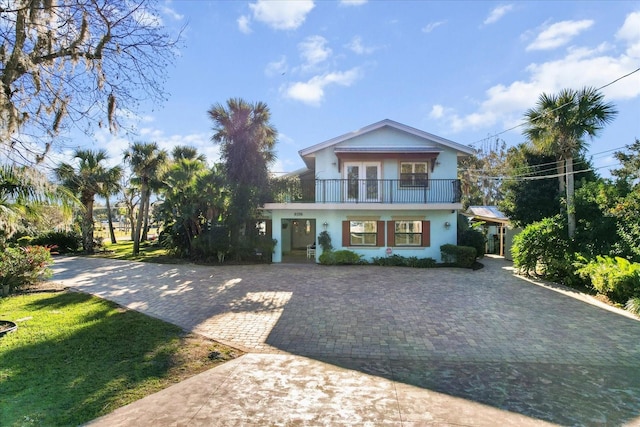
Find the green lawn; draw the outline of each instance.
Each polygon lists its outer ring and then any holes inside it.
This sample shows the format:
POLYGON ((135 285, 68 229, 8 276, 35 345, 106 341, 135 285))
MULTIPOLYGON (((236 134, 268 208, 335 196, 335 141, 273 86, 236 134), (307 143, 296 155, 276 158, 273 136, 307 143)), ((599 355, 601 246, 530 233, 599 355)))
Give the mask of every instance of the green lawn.
POLYGON ((0 319, 16 322, 19 329, 0 338, 0 426, 47 425, 77 425, 86 422, 233 357, 238 353, 234 350, 194 336, 185 336, 180 328, 136 312, 123 309, 110 302, 81 293, 62 292, 20 295, 0 299, 0 319))
POLYGON ((118 241, 116 244, 111 244, 109 240, 104 240, 104 252, 98 252, 96 256, 106 257, 124 260, 172 264, 188 262, 187 260, 176 258, 169 255, 168 251, 155 242, 141 242, 140 249, 138 256, 133 256, 133 242, 129 240, 118 241))

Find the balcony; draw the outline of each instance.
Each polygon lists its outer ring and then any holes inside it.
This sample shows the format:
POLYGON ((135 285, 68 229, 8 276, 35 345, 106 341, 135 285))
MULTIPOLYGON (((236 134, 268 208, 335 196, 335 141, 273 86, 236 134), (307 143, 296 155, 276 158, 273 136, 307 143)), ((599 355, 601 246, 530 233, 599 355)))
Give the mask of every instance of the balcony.
POLYGON ((325 180, 300 180, 293 186, 289 185, 287 189, 274 190, 274 203, 291 203, 348 204, 369 203, 392 204, 435 204, 460 203, 461 198, 460 183, 459 179, 431 179, 414 181, 410 180, 390 179, 377 180, 373 179, 329 179, 325 180))

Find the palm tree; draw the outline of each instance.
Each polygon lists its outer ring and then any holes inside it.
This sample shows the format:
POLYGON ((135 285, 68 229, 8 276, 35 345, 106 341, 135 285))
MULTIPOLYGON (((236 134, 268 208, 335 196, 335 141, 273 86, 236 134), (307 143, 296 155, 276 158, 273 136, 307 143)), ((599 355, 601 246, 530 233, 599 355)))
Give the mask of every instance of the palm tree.
POLYGON ((63 216, 69 216, 71 212, 71 206, 78 201, 65 189, 56 185, 48 180, 45 175, 33 168, 22 167, 13 165, 1 165, 0 170, 0 246, 5 239, 9 238, 18 231, 24 222, 28 223, 39 220, 45 209, 57 204, 62 210, 63 216))
POLYGON ((160 214, 166 226, 171 225, 172 232, 180 234, 186 237, 188 246, 188 252, 191 253, 194 238, 201 234, 203 225, 206 220, 204 207, 210 202, 207 195, 198 185, 201 180, 207 179, 209 172, 203 155, 198 155, 197 150, 187 147, 175 147, 172 153, 173 161, 163 177, 165 185, 163 189, 164 200, 160 206, 160 214))
POLYGON ((66 163, 61 163, 55 170, 55 174, 65 187, 79 196, 80 201, 84 208, 84 212, 81 227, 84 253, 92 253, 94 249, 94 231, 93 208, 95 196, 103 193, 103 184, 108 181, 110 176, 118 173, 118 166, 110 169, 106 167, 104 163, 108 158, 107 154, 105 150, 92 151, 94 150, 77 149, 74 154, 74 158, 78 159, 77 168, 70 164, 66 163))
POLYGON ((265 197, 268 193, 268 167, 275 159, 274 147, 277 139, 277 130, 269 123, 270 113, 268 106, 261 102, 251 104, 241 99, 228 99, 226 106, 219 104, 213 106, 208 113, 214 124, 214 133, 212 140, 221 145, 221 156, 224 163, 224 170, 229 182, 231 193, 231 203, 229 215, 232 244, 237 244, 241 228, 247 224, 249 219, 255 216, 256 208, 265 202, 265 197))
POLYGON ((160 149, 156 143, 147 143, 137 142, 132 144, 125 154, 124 158, 131 166, 140 187, 141 193, 141 197, 139 213, 136 222, 136 229, 134 233, 134 243, 133 252, 136 256, 139 252, 141 235, 145 241, 148 221, 149 209, 151 194, 151 190, 155 187, 163 168, 167 161, 168 156, 166 151, 160 149), (145 232, 142 236, 143 218, 145 226, 145 232))
POLYGON ((574 202, 574 183, 573 160, 574 156, 583 153, 588 146, 583 137, 595 138, 604 126, 615 118, 617 111, 612 103, 604 103, 604 96, 594 88, 585 87, 577 91, 566 88, 556 95, 550 95, 543 93, 539 98, 535 108, 529 110, 525 113, 526 125, 524 133, 541 152, 557 155, 560 180, 560 188, 561 194, 566 189, 566 200, 569 238, 574 238, 576 225, 574 202))
POLYGON ((102 184, 102 190, 100 195, 104 197, 106 203, 108 224, 111 242, 113 244, 117 243, 113 226, 113 221, 110 203, 110 196, 119 193, 121 189, 120 182, 123 172, 122 168, 119 165, 108 170, 105 180, 102 184))

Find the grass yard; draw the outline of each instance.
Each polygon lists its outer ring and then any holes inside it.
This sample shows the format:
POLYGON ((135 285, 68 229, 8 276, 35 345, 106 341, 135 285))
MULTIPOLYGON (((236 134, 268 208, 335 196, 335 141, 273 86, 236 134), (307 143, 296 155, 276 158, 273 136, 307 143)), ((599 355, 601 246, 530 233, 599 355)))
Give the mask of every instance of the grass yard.
POLYGON ((185 263, 187 260, 176 258, 169 255, 167 250, 163 248, 155 242, 141 242, 138 256, 133 256, 133 242, 129 240, 118 241, 116 244, 111 244, 111 241, 105 240, 104 245, 105 252, 98 252, 95 256, 99 256, 123 260, 160 263, 168 264, 185 263))
POLYGON ((79 425, 240 355, 239 351, 194 335, 186 335, 180 328, 137 312, 124 309, 113 303, 86 294, 69 292, 24 294, 0 299, 0 319, 18 323, 18 330, 0 338, 0 426, 49 425, 79 425))

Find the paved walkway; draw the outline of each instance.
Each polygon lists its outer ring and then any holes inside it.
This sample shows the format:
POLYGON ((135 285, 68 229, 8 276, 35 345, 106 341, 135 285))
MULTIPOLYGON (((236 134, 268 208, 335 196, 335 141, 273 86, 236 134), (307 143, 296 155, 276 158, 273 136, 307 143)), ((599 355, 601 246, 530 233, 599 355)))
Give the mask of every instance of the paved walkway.
POLYGON ((504 260, 486 259, 482 270, 385 268, 381 267, 327 267, 312 265, 274 265, 218 267, 133 263, 93 258, 61 258, 56 261, 54 280, 165 320, 250 352, 246 355, 94 421, 95 425, 480 425, 540 425, 548 422, 563 425, 640 425, 640 322, 571 291, 543 287, 513 276, 504 260))

